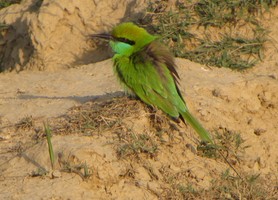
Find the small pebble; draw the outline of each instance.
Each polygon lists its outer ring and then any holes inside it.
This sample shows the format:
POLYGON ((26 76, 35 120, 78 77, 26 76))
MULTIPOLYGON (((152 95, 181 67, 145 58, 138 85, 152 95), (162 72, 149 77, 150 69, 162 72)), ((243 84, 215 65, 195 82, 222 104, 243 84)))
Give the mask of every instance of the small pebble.
POLYGON ((266 130, 264 129, 258 128, 254 130, 254 134, 258 136, 262 135, 261 134, 266 132, 266 130))
POLYGON ((52 173, 52 178, 60 178, 62 175, 60 171, 56 170, 55 169, 52 173))

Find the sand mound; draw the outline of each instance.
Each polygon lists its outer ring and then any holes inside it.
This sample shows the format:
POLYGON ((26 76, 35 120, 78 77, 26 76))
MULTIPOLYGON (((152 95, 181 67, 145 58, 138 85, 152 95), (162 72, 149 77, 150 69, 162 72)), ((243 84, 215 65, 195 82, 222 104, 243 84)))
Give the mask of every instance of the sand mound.
POLYGON ((57 1, 25 0, 18 4, 14 4, 6 8, 0 10, 0 22, 10 26, 5 32, 0 51, 3 55, 1 61, 0 71, 10 71, 14 70, 19 71, 27 69, 38 70, 55 70, 63 68, 69 68, 77 65, 90 63, 106 59, 108 54, 102 49, 96 49, 92 43, 88 39, 88 35, 98 32, 105 31, 121 21, 122 19, 129 20, 137 16, 144 7, 144 1, 129 1, 125 0, 113 1, 106 0, 100 1, 93 1, 89 0, 77 1, 59 0, 57 1))

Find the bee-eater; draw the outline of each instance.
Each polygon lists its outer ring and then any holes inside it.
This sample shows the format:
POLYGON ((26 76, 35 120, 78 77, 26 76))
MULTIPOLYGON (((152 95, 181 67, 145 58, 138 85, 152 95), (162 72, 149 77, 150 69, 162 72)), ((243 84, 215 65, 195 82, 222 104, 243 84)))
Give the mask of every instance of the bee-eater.
POLYGON ((114 65, 114 70, 120 81, 130 91, 134 93, 144 102, 149 105, 155 106, 163 111, 173 118, 180 118, 190 124, 199 135, 203 141, 213 144, 210 134, 203 127, 190 113, 182 96, 178 87, 179 76, 175 68, 174 59, 169 50, 158 41, 158 37, 150 34, 144 29, 130 22, 126 23, 123 23, 115 27, 110 34, 96 34, 91 36, 94 37, 108 39, 111 47, 115 54, 113 57, 114 65))

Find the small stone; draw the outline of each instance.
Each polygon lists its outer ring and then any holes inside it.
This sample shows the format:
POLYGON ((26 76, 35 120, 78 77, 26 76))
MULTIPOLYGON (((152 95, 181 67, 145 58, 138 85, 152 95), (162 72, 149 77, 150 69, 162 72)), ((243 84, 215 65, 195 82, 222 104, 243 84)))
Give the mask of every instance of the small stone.
POLYGON ((258 128, 254 130, 254 134, 258 136, 262 135, 261 134, 266 132, 266 130, 264 129, 258 128))
POLYGON ((52 173, 52 178, 60 178, 62 175, 60 171, 56 170, 55 169, 52 173))
POLYGON ((268 76, 273 79, 277 80, 278 78, 277 74, 269 74, 268 76))
POLYGON ((158 183, 154 182, 148 182, 147 184, 147 188, 157 195, 161 194, 163 191, 161 187, 158 183))
POLYGON ((197 152, 196 148, 192 145, 188 143, 185 145, 193 154, 197 154, 197 152))
POLYGON ((216 97, 218 97, 222 94, 221 93, 219 89, 215 89, 212 91, 212 95, 216 97))

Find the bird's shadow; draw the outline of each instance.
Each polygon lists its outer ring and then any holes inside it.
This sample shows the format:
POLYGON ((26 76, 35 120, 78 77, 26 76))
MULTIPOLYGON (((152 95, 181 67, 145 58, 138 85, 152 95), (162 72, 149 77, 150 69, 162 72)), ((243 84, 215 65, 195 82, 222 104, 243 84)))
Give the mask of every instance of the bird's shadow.
POLYGON ((118 92, 109 93, 102 95, 83 96, 74 96, 76 95, 70 96, 48 96, 38 95, 26 94, 22 94, 18 95, 18 99, 26 100, 37 99, 43 99, 62 100, 71 100, 75 101, 79 103, 85 103, 89 101, 104 101, 118 97, 122 97, 125 96, 125 92, 121 91, 116 91, 118 92))

